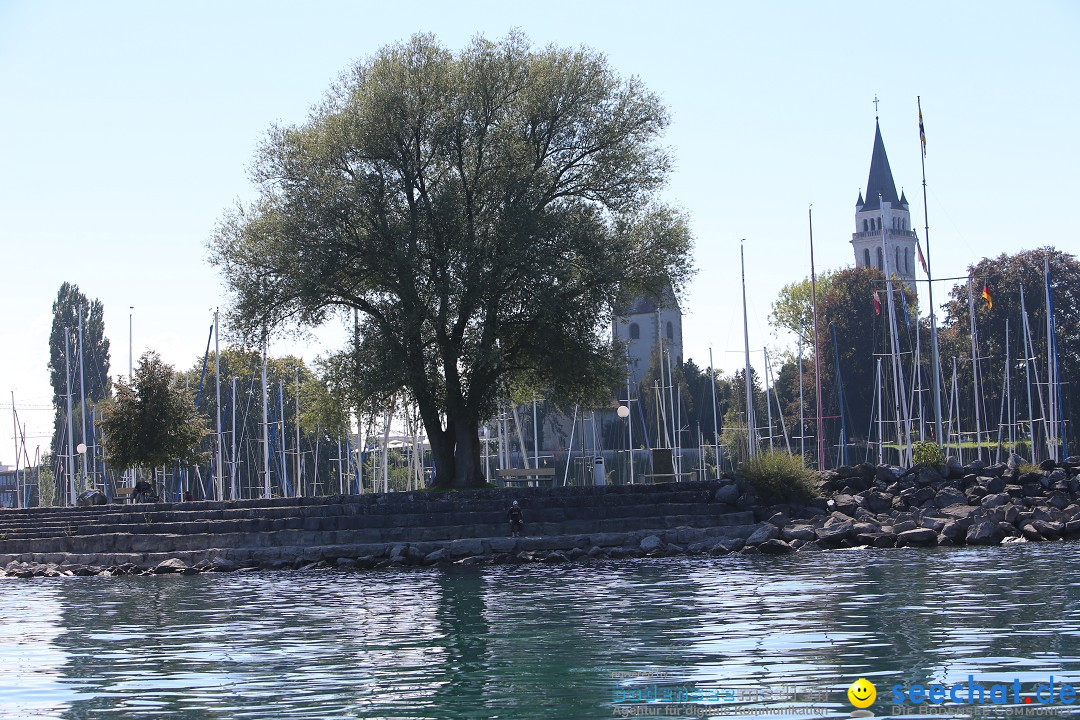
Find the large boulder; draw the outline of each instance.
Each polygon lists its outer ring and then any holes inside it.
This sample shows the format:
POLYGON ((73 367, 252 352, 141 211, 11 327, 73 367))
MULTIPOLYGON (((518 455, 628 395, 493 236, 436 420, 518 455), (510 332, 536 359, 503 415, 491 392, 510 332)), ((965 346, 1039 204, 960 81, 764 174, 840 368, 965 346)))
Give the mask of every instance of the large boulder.
POLYGON ((639 546, 642 552, 649 553, 658 551, 664 547, 664 542, 657 535, 648 535, 640 541, 639 546))
POLYGON ((956 490, 951 488, 944 488, 938 492, 934 500, 934 505, 939 508, 943 508, 952 505, 967 503, 967 499, 963 494, 956 490))
POLYGON ((756 546, 760 552, 768 554, 780 554, 794 552, 795 548, 782 540, 773 538, 756 546))
POLYGON ((862 507, 872 513, 884 513, 891 510, 893 502, 893 495, 875 490, 869 490, 862 498, 862 507))
POLYGON ((896 545, 899 547, 910 546, 927 546, 936 545, 938 540, 938 533, 934 530, 930 528, 919 528, 898 533, 896 536, 896 545))
POLYGON ((777 526, 767 523, 763 523, 760 527, 751 534, 746 540, 746 545, 753 546, 761 544, 769 540, 777 539, 780 534, 780 530, 777 526))
POLYGON ((740 493, 738 487, 735 483, 729 483, 718 488, 714 496, 715 501, 723 504, 734 505, 738 499, 740 493))
POLYGON ((975 523, 969 528, 965 539, 968 544, 985 545, 995 545, 1000 543, 1004 536, 1004 532, 1000 528, 998 523, 991 520, 984 520, 975 523))

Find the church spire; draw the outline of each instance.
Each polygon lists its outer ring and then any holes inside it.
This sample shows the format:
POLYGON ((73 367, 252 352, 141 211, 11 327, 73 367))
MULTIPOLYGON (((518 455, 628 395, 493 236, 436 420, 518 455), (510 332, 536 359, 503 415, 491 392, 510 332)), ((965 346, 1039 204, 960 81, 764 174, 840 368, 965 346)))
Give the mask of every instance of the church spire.
POLYGON ((875 121, 875 137, 869 174, 867 182, 866 202, 863 211, 879 210, 880 206, 879 201, 879 194, 883 200, 891 203, 894 208, 899 207, 901 203, 896 191, 895 184, 881 135, 879 122, 875 121))

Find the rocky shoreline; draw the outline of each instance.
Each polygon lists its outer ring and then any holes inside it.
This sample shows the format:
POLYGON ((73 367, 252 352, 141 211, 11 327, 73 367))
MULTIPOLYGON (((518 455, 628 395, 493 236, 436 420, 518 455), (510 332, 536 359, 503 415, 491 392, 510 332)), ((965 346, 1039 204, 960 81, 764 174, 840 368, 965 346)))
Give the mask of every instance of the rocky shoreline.
POLYGON ((773 554, 867 547, 880 548, 931 547, 1049 541, 1080 537, 1080 458, 1073 457, 1062 463, 1046 462, 1024 473, 1022 460, 1014 454, 1007 463, 988 465, 978 460, 963 466, 951 459, 943 466, 917 466, 910 469, 862 464, 825 472, 821 478, 822 497, 803 503, 768 504, 761 501, 743 479, 729 478, 717 482, 681 484, 722 523, 708 527, 685 527, 539 535, 514 538, 497 536, 327 545, 303 544, 129 553, 32 553, 6 562, 0 575, 19 578, 103 575, 189 574, 266 569, 359 569, 514 563, 544 563, 690 555, 773 554))

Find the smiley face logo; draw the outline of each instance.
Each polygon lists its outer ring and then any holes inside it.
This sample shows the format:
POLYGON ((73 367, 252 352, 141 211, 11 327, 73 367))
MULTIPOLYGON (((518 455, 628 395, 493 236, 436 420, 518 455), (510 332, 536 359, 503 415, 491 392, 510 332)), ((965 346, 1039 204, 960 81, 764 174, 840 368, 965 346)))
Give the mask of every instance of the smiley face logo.
POLYGON ((852 705, 861 709, 866 708, 873 704, 876 698, 876 689, 874 685, 864 678, 859 678, 848 688, 848 698, 852 705))

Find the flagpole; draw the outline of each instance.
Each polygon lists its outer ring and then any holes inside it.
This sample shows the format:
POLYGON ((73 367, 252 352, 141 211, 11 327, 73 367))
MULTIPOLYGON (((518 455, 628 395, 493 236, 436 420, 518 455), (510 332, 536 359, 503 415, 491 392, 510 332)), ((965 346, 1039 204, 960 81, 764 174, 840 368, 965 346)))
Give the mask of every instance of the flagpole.
POLYGON ((939 355, 935 307, 933 299, 933 284, 931 272, 931 265, 927 202, 927 187, 925 171, 925 137, 921 109, 921 96, 916 96, 919 110, 919 121, 921 152, 922 184, 924 200, 924 236, 927 244, 926 257, 926 267, 929 307, 931 324, 932 364, 935 419, 935 438, 938 443, 942 444, 942 418, 939 355))
POLYGON ((814 324, 814 355, 816 398, 816 431, 818 451, 818 471, 824 471, 825 467, 824 442, 822 402, 820 374, 820 337, 818 327, 818 320, 815 265, 814 260, 812 221, 812 207, 808 207, 811 271, 813 320, 814 324))

